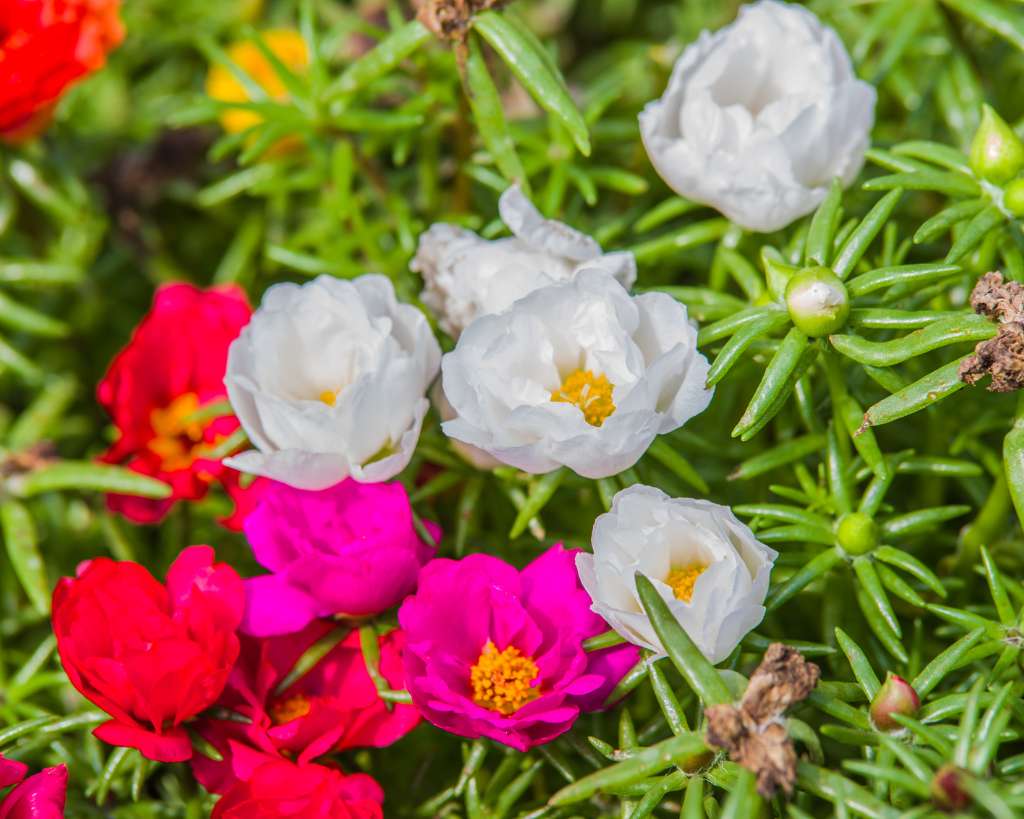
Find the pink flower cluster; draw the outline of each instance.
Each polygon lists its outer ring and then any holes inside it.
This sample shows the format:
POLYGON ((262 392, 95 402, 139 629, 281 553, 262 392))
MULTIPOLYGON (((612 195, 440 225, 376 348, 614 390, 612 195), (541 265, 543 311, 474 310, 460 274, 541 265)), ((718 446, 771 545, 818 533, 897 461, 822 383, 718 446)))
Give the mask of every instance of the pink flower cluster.
MULTIPOLYGON (((383 790, 367 774, 340 771, 329 756, 349 749, 383 747, 398 741, 424 720, 463 737, 487 737, 523 751, 568 732, 581 713, 602 709, 616 684, 639 657, 633 645, 586 652, 583 641, 606 630, 577 577, 574 551, 555 544, 520 571, 497 558, 477 553, 459 560, 436 558, 443 536, 437 524, 417 520, 401 483, 359 483, 351 479, 315 492, 263 479, 249 488, 219 462, 238 421, 220 406, 226 348, 250 315, 243 296, 229 289, 204 290, 175 284, 159 291, 154 305, 98 391, 122 435, 105 459, 170 482, 174 493, 167 503, 113 495, 110 508, 138 521, 158 521, 175 501, 200 501, 217 482, 240 504, 231 522, 242 528, 263 573, 244 580, 206 545, 181 551, 162 583, 139 564, 100 558, 79 565, 77 576, 60 581, 53 598, 53 625, 61 661, 75 689, 110 716, 94 733, 109 744, 135 748, 154 761, 190 763, 195 778, 220 797, 213 815, 218 819, 289 817, 372 819, 383 816, 383 790), (173 329, 179 344, 163 343, 173 329)), ((0 785, 18 783, 0 807, 0 817, 19 816, 6 808, 38 790, 54 809, 44 816, 60 815, 65 771, 55 768, 26 780, 18 763, 0 762, 0 785)))

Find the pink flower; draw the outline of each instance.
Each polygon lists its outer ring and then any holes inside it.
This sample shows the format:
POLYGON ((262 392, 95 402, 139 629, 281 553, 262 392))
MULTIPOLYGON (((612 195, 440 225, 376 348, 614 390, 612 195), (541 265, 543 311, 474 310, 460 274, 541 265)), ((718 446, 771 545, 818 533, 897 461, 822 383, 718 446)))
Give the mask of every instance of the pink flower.
POLYGON ((521 571, 494 557, 477 553, 461 560, 434 560, 421 571, 418 592, 403 603, 398 616, 407 638, 404 660, 406 684, 416 706, 428 721, 452 733, 468 737, 486 736, 522 751, 551 740, 569 730, 581 711, 599 710, 617 682, 639 659, 639 650, 629 644, 590 653, 583 651, 582 641, 608 629, 603 620, 590 611, 591 599, 579 584, 574 561, 579 550, 566 550, 558 543, 521 571))
POLYGON ((210 819, 362 819, 382 819, 383 790, 371 777, 365 774, 346 775, 335 769, 319 765, 298 765, 285 761, 275 761, 264 764, 256 770, 248 781, 239 781, 216 805, 210 819))
MULTIPOLYGON (((299 634, 269 638, 243 637, 240 658, 217 705, 242 719, 204 719, 196 728, 225 758, 221 763, 196 753, 192 760, 194 774, 208 791, 223 793, 269 759, 288 757, 302 766, 327 753, 358 747, 384 747, 398 740, 418 724, 421 718, 413 706, 399 704, 390 709, 380 698, 366 668, 357 631, 352 631, 315 666, 282 691, 277 691, 304 652, 339 626, 319 619, 299 634)), ((404 684, 400 655, 405 635, 398 629, 379 638, 380 671, 391 687, 399 690, 404 684)))
POLYGON ((61 662, 72 684, 87 699, 112 717, 94 730, 95 736, 111 745, 137 748, 150 759, 166 762, 186 761, 192 754, 191 742, 182 724, 212 705, 221 694, 240 651, 236 631, 242 615, 244 588, 240 577, 226 564, 214 562, 214 550, 207 546, 193 546, 183 550, 168 571, 166 584, 159 583, 142 565, 100 558, 80 564, 76 578, 63 578, 54 590, 52 622, 61 662))
MULTIPOLYGON (((363 484, 350 479, 320 491, 301 490, 279 483, 268 483, 257 506, 246 518, 244 529, 258 562, 273 573, 246 580, 247 603, 243 630, 258 637, 298 632, 316 618, 336 615, 373 616, 395 605, 415 589, 418 571, 434 554, 434 544, 423 543, 413 525, 412 511, 406 492, 400 483, 363 484)), ((436 544, 440 539, 440 529, 429 522, 426 526, 436 544)))
POLYGON ((0 819, 58 819, 64 816, 65 800, 68 776, 65 765, 48 768, 26 779, 28 768, 22 763, 0 757, 0 790, 14 786, 5 798, 0 799, 0 819))

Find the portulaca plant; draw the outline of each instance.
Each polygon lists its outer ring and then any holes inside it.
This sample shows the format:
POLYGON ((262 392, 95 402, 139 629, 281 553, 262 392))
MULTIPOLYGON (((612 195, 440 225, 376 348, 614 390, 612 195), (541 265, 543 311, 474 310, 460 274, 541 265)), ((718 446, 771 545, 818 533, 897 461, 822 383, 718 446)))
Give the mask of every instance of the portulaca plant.
POLYGON ((1014 0, 761 0, 747 4, 665 0, 384 0, 215 3, 187 0, 7 0, 0 20, 0 819, 412 819, 645 819, 1014 817, 1024 815, 1024 582, 1024 287, 1024 6, 1014 0))

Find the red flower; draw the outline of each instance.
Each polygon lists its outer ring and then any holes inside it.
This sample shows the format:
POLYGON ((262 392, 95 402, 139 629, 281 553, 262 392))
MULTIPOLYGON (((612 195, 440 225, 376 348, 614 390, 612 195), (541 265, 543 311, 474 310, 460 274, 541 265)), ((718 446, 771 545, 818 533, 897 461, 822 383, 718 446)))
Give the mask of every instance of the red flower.
POLYGON ((318 765, 297 765, 284 761, 271 761, 256 770, 249 781, 240 781, 217 802, 210 819, 286 819, 290 817, 305 819, 382 819, 383 791, 373 779, 365 774, 346 775, 338 770, 318 765))
POLYGON ((123 28, 118 18, 119 0, 3 0, 0 4, 0 140, 11 143, 23 141, 35 135, 48 124, 55 103, 70 84, 103 66, 107 54, 123 40, 123 28))
MULTIPOLYGON (((189 419, 201 407, 227 399, 223 383, 228 347, 248 322, 252 311, 242 290, 233 286, 202 289, 181 282, 159 288, 152 308, 137 327, 128 345, 116 356, 96 393, 118 429, 119 438, 102 459, 170 483, 174 494, 168 499, 158 501, 123 495, 108 495, 108 507, 139 523, 158 522, 177 500, 201 500, 212 483, 219 480, 242 511, 255 503, 248 495, 259 490, 257 485, 242 490, 239 474, 206 454, 238 429, 238 421, 230 413, 203 420, 189 419)), ((231 528, 240 529, 242 516, 237 514, 223 522, 231 528)))
POLYGON ((169 569, 166 587, 138 564, 100 558, 80 565, 77 578, 63 578, 56 588, 53 601, 53 626, 61 661, 71 682, 85 697, 113 718, 96 729, 95 736, 110 744, 136 748, 151 759, 168 762, 188 760, 192 754, 191 743, 182 723, 212 705, 222 692, 240 650, 236 632, 244 610, 244 588, 238 575, 227 564, 214 564, 214 552, 208 545, 185 548, 169 569))
MULTIPOLYGON (((200 782, 211 792, 224 793, 240 779, 249 779, 254 769, 274 758, 290 758, 303 765, 324 754, 356 747, 383 747, 396 741, 418 724, 420 717, 414 706, 400 704, 390 709, 379 697, 363 658, 358 632, 352 631, 309 671, 282 691, 277 690, 304 652, 339 626, 319 619, 298 634, 262 639, 243 636, 240 658, 217 705, 232 711, 245 721, 208 719, 196 725, 201 734, 219 750, 225 761, 219 763, 197 753, 192 759, 193 771, 200 782)), ((392 688, 401 688, 404 680, 400 658, 405 635, 396 629, 379 639, 380 671, 392 688)))
POLYGON ((0 800, 0 819, 56 819, 63 817, 68 777, 66 767, 62 765, 45 769, 26 779, 27 767, 22 763, 0 757, 0 790, 15 785, 6 797, 0 800))

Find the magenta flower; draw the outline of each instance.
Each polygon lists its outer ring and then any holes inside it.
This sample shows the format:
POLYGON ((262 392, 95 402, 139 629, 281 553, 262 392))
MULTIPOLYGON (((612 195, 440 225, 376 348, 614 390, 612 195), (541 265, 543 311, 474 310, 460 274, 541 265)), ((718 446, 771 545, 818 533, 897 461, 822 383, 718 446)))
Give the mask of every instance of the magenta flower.
POLYGON ((568 730, 582 711, 599 710, 618 681, 639 659, 639 650, 629 644, 589 653, 581 647, 584 640, 608 629, 604 621, 590 610, 591 598, 580 585, 574 562, 578 550, 566 550, 558 543, 521 571, 496 558, 478 553, 460 560, 434 560, 421 571, 417 593, 404 602, 398 614, 408 642, 403 656, 407 687, 422 715, 438 727, 464 737, 486 736, 522 751, 551 740, 568 730))
POLYGON ((272 481, 243 525, 257 561, 272 573, 246 580, 246 610, 242 630, 260 637, 298 632, 317 618, 336 615, 373 616, 395 605, 415 589, 420 567, 432 557, 441 532, 432 522, 425 525, 435 543, 425 544, 415 531, 409 498, 400 483, 363 484, 349 479, 327 489, 316 491, 298 489, 272 481))

